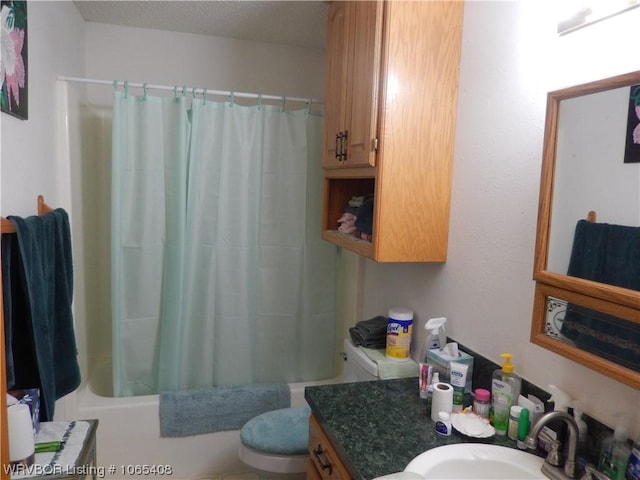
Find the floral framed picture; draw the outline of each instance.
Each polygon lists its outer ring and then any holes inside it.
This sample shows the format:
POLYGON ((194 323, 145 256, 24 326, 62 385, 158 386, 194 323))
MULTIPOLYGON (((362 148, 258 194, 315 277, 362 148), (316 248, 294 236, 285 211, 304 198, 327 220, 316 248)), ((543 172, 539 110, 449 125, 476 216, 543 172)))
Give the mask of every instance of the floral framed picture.
POLYGON ((630 94, 628 116, 625 149, 624 163, 640 163, 640 84, 630 87, 630 94))
POLYGON ((1 53, 0 58, 2 87, 0 93, 1 110, 12 115, 24 120, 28 119, 28 89, 27 74, 28 60, 27 37, 27 0, 0 0, 1 14, 1 53))

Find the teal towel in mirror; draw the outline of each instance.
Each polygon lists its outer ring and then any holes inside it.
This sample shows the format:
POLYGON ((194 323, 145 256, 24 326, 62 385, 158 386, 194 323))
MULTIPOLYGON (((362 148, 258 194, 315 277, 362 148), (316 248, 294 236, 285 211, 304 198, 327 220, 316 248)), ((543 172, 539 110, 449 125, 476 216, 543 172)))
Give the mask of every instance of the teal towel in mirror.
MULTIPOLYGON (((572 251, 567 274, 572 276, 629 289, 640 291, 640 227, 625 226, 602 223, 592 223, 581 219, 576 226, 572 251)), ((577 346, 635 371, 640 371, 640 324, 584 308, 569 303, 560 332, 575 342, 577 346)))

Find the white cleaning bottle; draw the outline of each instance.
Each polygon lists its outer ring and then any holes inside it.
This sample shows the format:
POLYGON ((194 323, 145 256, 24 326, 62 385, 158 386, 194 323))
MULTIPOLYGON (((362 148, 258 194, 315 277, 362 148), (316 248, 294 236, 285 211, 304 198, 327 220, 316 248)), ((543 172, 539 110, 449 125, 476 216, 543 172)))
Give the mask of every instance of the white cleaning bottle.
POLYGON ((435 349, 441 350, 446 344, 446 336, 444 328, 447 318, 445 317, 430 318, 425 324, 424 327, 428 332, 426 340, 419 360, 422 362, 427 362, 427 354, 428 350, 435 349))
POLYGON ((582 417, 584 408, 583 407, 583 403, 581 400, 577 400, 572 403, 573 413, 574 418, 578 427, 578 442, 579 448, 583 448, 586 444, 588 436, 588 428, 586 423, 582 417))

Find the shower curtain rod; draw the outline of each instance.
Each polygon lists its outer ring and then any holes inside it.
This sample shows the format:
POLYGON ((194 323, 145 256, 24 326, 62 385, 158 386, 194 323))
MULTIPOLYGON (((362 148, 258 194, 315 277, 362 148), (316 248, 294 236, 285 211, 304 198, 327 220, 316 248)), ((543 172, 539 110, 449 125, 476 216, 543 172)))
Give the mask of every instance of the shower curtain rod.
MULTIPOLYGON (((324 101, 310 98, 292 97, 267 95, 229 91, 216 90, 203 88, 189 87, 181 87, 127 82, 129 87, 145 88, 158 90, 175 91, 176 89, 194 94, 202 94, 246 98, 298 102, 319 105, 323 105, 324 101)), ((83 78, 77 77, 58 76, 58 80, 62 81, 113 86, 116 81, 118 85, 124 86, 125 82, 117 80, 113 81, 83 78)))

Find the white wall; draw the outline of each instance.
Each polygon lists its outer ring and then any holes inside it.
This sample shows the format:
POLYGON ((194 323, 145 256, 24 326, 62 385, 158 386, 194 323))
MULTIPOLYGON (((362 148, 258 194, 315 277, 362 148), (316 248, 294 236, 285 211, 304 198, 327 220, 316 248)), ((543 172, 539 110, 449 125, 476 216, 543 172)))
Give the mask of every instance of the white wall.
POLYGON ((87 39, 86 43, 87 75, 92 78, 167 85, 174 85, 232 91, 323 99, 324 83, 324 50, 212 37, 92 23, 87 23, 87 39))
MULTIPOLYGON (((368 261, 366 266, 364 314, 365 318, 385 312, 391 305, 402 305, 415 309, 418 327, 430 317, 445 316, 449 318, 448 334, 499 364, 501 351, 513 352, 516 371, 539 386, 558 384, 573 396, 585 400, 585 412, 613 426, 613 414, 624 411, 633 415, 632 429, 638 434, 640 393, 529 342, 534 286, 532 278, 546 95, 546 91, 640 69, 640 60, 632 43, 640 17, 639 9, 561 37, 556 36, 553 12, 548 10, 555 2, 473 2, 465 3, 465 9, 448 261, 437 265, 383 265, 368 261)), ((419 327, 417 345, 421 346, 424 337, 419 327)))
POLYGON ((11 214, 26 216, 36 213, 36 196, 43 194, 47 203, 58 206, 66 193, 60 190, 68 184, 56 180, 60 175, 64 176, 63 166, 56 162, 56 129, 59 124, 56 106, 56 77, 61 74, 84 76, 84 54, 81 48, 85 40, 83 20, 71 2, 28 1, 28 74, 29 120, 23 121, 3 113, 1 123, 0 181, 1 185, 0 214, 4 216, 11 214))

